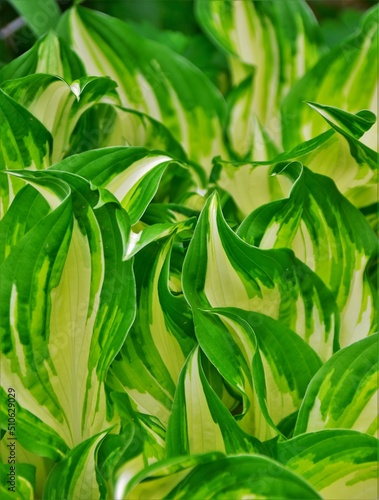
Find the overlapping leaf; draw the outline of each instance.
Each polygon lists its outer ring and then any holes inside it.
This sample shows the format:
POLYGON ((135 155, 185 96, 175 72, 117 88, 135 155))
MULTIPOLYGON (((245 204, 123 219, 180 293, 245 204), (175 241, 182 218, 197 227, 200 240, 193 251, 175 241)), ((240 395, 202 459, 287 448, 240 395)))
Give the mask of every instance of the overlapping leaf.
MULTIPOLYGON (((93 185, 105 188, 113 194, 127 211, 132 225, 137 223, 157 191, 162 177, 169 164, 173 161, 170 156, 157 152, 151 152, 143 148, 114 147, 91 151, 69 157, 53 167, 62 171, 71 172, 84 177, 90 181, 93 185)), ((184 168, 175 162, 177 169, 184 168)))
POLYGON ((200 309, 208 309, 212 307, 237 307, 246 311, 259 312, 277 319, 300 335, 318 354, 324 360, 330 357, 338 340, 338 316, 332 295, 320 279, 306 266, 294 257, 293 253, 287 250, 261 250, 242 241, 227 225, 221 213, 217 196, 212 195, 204 208, 188 250, 183 270, 183 287, 185 295, 195 313, 200 309))
POLYGON ((54 500, 59 500, 63 497, 68 499, 81 498, 104 498, 107 493, 107 489, 104 480, 100 475, 96 465, 97 451, 99 444, 104 437, 104 432, 90 438, 79 444, 65 456, 63 460, 58 463, 49 475, 44 488, 44 497, 54 500))
POLYGON ((305 479, 327 500, 334 500, 338 498, 357 498, 370 500, 375 498, 377 491, 378 443, 377 439, 355 431, 337 430, 329 430, 304 434, 285 442, 278 443, 276 454, 277 459, 288 468, 305 479))
POLYGON ((242 431, 233 417, 222 403, 207 381, 201 364, 201 352, 198 347, 188 357, 181 374, 176 392, 167 432, 167 456, 169 457, 216 451, 232 454, 258 452, 263 448, 256 439, 242 431))
POLYGON ((376 331, 378 326, 376 322, 377 295, 367 270, 377 258, 377 250, 378 240, 360 212, 356 209, 339 193, 332 180, 325 176, 315 174, 297 163, 291 163, 284 167, 279 165, 273 172, 286 176, 294 182, 289 198, 262 206, 247 217, 238 230, 239 236, 250 244, 265 248, 289 248, 320 277, 333 293, 341 315, 340 345, 345 346, 376 331))
POLYGON ((112 400, 121 419, 121 431, 118 435, 114 434, 110 434, 106 436, 99 451, 99 468, 103 476, 114 485, 118 477, 122 475, 125 482, 151 464, 164 459, 165 455, 165 431, 156 418, 133 411, 129 401, 128 396, 124 393, 112 392, 112 400))
POLYGON ((65 157, 70 150, 71 137, 78 120, 84 111, 98 102, 112 102, 116 104, 119 102, 115 89, 116 84, 108 78, 85 77, 69 85, 59 77, 41 73, 6 82, 1 86, 5 92, 23 106, 44 124, 54 138, 51 162, 56 162, 65 157))
POLYGON ((258 163, 238 163, 227 161, 217 159, 214 169, 212 173, 212 178, 220 188, 232 198, 237 207, 239 217, 242 220, 254 210, 267 203, 278 200, 287 196, 290 188, 290 184, 286 179, 275 177, 270 175, 270 165, 258 163))
POLYGON ((373 125, 377 120, 373 113, 364 110, 354 114, 348 113, 334 107, 309 102, 310 107, 320 115, 335 132, 329 131, 303 144, 298 145, 295 149, 276 158, 276 161, 285 161, 297 159, 316 172, 331 177, 335 182, 341 193, 345 196, 358 208, 367 207, 377 202, 377 191, 379 156, 378 158, 376 139, 370 148, 363 142, 365 137, 375 131, 373 125))
MULTIPOLYGON (((246 78, 239 92, 235 94, 230 112, 230 122, 229 131, 232 147, 240 158, 252 153, 255 159, 265 159, 257 156, 257 147, 252 152, 252 145, 262 137, 262 146, 271 141, 265 139, 262 132, 257 135, 260 127, 268 131, 268 135, 275 144, 281 145, 280 107, 282 99, 297 80, 317 61, 321 47, 320 32, 312 12, 304 1, 279 2, 255 1, 246 0, 238 2, 198 0, 196 5, 198 17, 205 32, 229 54, 243 63, 242 72, 246 78)), ((231 64, 231 70, 235 69, 235 64, 231 64)), ((239 70, 242 64, 237 64, 239 70)))
POLYGON ((158 149, 169 153, 180 159, 185 160, 186 156, 179 142, 175 140, 169 129, 162 124, 145 113, 115 105, 99 104, 88 109, 79 120, 77 126, 74 131, 71 143, 72 150, 77 153, 90 149, 96 149, 101 147, 120 146, 142 146, 148 149, 158 149))
MULTIPOLYGON (((122 262, 123 252, 122 242, 124 237, 120 232, 120 223, 125 216, 116 201, 103 203, 97 190, 91 190, 89 183, 77 176, 58 172, 49 174, 25 172, 18 175, 38 189, 50 205, 51 211, 29 229, 11 248, 1 267, 1 304, 2 384, 19 387, 20 422, 20 435, 23 421, 40 430, 38 442, 33 442, 33 432, 28 436, 25 428, 23 444, 28 450, 38 448, 38 454, 51 457, 51 443, 58 443, 55 454, 62 453, 62 442, 71 447, 105 428, 108 418, 106 397, 103 385, 109 365, 121 347, 134 316, 135 299, 134 280, 130 262, 122 262)), ((17 205, 24 200, 21 196, 13 202, 14 210, 8 212, 2 223, 17 233, 17 205)))
POLYGON ((17 482, 15 485, 11 485, 10 468, 9 464, 0 463, 0 473, 3 480, 0 486, 1 499, 8 500, 14 499, 16 491, 20 500, 30 500, 34 498, 35 478, 35 471, 32 465, 21 463, 17 463, 17 471, 14 476, 17 482))
POLYGON ((222 151, 222 122, 224 118, 224 104, 221 96, 204 75, 195 67, 186 60, 162 45, 142 37, 129 25, 121 21, 84 8, 72 8, 62 17, 59 30, 82 59, 87 72, 92 75, 109 76, 119 84, 118 90, 123 105, 146 113, 164 124, 181 144, 192 160, 200 164, 209 172, 211 158, 222 151), (92 49, 96 44, 96 52, 92 49))
POLYGON ((353 429, 371 435, 377 435, 378 430, 377 399, 378 361, 377 356, 378 334, 373 334, 367 338, 354 343, 338 352, 320 369, 311 382, 299 413, 298 419, 295 430, 295 434, 333 428, 353 429))
POLYGON ((85 70, 79 58, 62 38, 58 37, 54 32, 50 31, 36 42, 31 49, 0 69, 0 83, 13 79, 24 77, 36 73, 44 73, 59 76, 65 79, 70 84, 75 80, 85 76, 85 70))
MULTIPOLYGON (((305 105, 303 101, 312 101, 340 108, 351 113, 356 113, 363 109, 368 109, 377 114, 378 72, 372 69, 377 66, 377 52, 379 31, 378 12, 378 6, 375 6, 364 15, 359 31, 322 57, 319 61, 293 88, 283 103, 283 141, 285 149, 291 149, 303 142, 311 139, 326 131, 327 127, 324 121, 305 105)), ((376 142, 377 131, 373 129, 367 144, 373 146, 376 142)))
MULTIPOLYGON (((41 169, 46 168, 49 164, 50 154, 52 146, 52 138, 50 134, 40 121, 6 94, 0 88, 0 132, 1 136, 0 149, 0 170, 23 169, 41 169)), ((22 187, 23 183, 15 178, 10 179, 7 175, 0 175, 0 193, 1 197, 0 218, 4 215, 18 190, 22 187)))
POLYGON ((270 459, 256 455, 244 455, 225 457, 220 453, 209 453, 207 454, 169 459, 149 467, 129 481, 120 476, 116 489, 116 498, 143 498, 147 500, 155 498, 171 498, 175 499, 186 498, 253 498, 272 499, 276 498, 287 499, 313 499, 322 498, 304 480, 270 459))
MULTIPOLYGON (((135 269, 137 293, 137 315, 130 333, 120 354, 112 365, 112 374, 124 390, 130 395, 139 412, 155 415, 166 427, 168 421, 180 372, 190 351, 194 345, 192 317, 191 312, 182 295, 174 295, 169 288, 170 258, 173 241, 172 236, 166 237, 161 241, 154 242, 139 251, 135 258, 135 269)), ((185 222, 173 227, 171 233, 187 228, 185 222)))

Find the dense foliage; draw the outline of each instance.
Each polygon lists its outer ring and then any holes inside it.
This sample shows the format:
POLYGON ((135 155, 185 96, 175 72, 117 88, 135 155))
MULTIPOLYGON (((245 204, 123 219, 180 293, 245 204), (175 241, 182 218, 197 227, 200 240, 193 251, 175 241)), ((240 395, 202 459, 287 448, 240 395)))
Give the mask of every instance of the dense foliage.
POLYGON ((377 490, 377 252, 377 174, 378 6, 366 12, 356 33, 328 50, 313 13, 305 2, 196 0, 196 18, 207 38, 203 60, 191 61, 175 50, 184 39, 135 25, 77 5, 53 16, 55 31, 44 32, 30 50, 0 69, 0 219, 1 457, 1 498, 92 499, 103 498, 264 499, 376 499, 377 490))

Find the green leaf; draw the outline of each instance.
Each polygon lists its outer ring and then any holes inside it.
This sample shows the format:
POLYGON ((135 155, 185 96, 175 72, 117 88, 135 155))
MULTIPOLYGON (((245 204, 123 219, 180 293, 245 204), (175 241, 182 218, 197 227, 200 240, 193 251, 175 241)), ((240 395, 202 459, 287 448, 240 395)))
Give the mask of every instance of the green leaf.
POLYGON ((245 79, 228 94, 228 109, 227 124, 226 129, 229 146, 235 157, 242 161, 252 159, 256 161, 266 161, 274 157, 278 154, 278 150, 274 142, 262 125, 256 114, 251 111, 254 101, 254 77, 250 75, 245 79))
MULTIPOLYGON (((38 456, 47 457, 55 461, 60 461, 69 449, 63 438, 49 426, 45 424, 42 420, 20 406, 16 399, 15 405, 16 409, 17 424, 15 436, 17 439, 17 448, 22 443, 26 449, 38 456)), ((8 429, 8 393, 2 388, 0 388, 1 413, 0 414, 0 425, 2 429, 8 429)), ((5 372, 1 371, 2 376, 5 372)))
POLYGON ((255 163, 235 162, 226 161, 215 158, 215 166, 212 175, 212 179, 217 185, 220 188, 232 198, 237 207, 239 219, 242 220, 254 210, 267 203, 278 200, 288 195, 290 184, 287 179, 271 176, 270 164, 255 163))
POLYGON ((183 288, 185 296, 194 311, 216 307, 236 307, 247 311, 263 313, 280 321, 300 335, 317 353, 323 360, 328 359, 333 351, 333 345, 337 343, 338 327, 338 316, 332 295, 319 278, 306 266, 296 259, 293 253, 286 249, 263 250, 253 247, 242 240, 230 229, 222 215, 218 198, 214 193, 208 200, 201 215, 186 256, 183 271, 183 288))
POLYGON ((262 440, 267 440, 279 433, 278 427, 281 422, 299 409, 308 384, 321 365, 319 358, 311 348, 296 334, 279 322, 267 316, 234 308, 216 308, 206 312, 196 312, 194 318, 196 333, 200 346, 234 391, 241 394, 243 404, 241 414, 237 416, 238 422, 244 431, 257 437, 262 440))
POLYGON ((122 425, 122 432, 118 435, 109 435, 105 437, 104 445, 100 450, 101 455, 100 460, 103 471, 105 465, 111 474, 111 478, 112 486, 116 484, 117 478, 121 475, 132 477, 144 469, 150 464, 164 459, 165 455, 165 432, 158 420, 153 417, 135 412, 131 407, 128 396, 124 393, 112 392, 112 400, 120 416, 122 425), (107 438, 109 441, 109 446, 105 446, 107 438), (119 449, 115 450, 115 444, 119 449), (133 428, 131 432, 130 425, 133 428))
POLYGON ((308 105, 319 113, 333 129, 346 139, 349 145, 351 155, 359 165, 366 164, 374 171, 378 169, 378 163, 377 142, 377 133, 376 118, 375 114, 367 110, 362 110, 355 114, 348 113, 335 107, 323 105, 308 101, 308 105))
POLYGON ((8 0, 13 6, 24 18, 35 34, 38 36, 44 35, 50 28, 54 28, 58 21, 60 16, 60 10, 56 1, 54 0, 45 0, 42 2, 31 2, 28 0, 8 0))
MULTIPOLYGON (((37 222, 12 246, 0 268, 1 328, 2 361, 1 368, 2 384, 18 387, 18 402, 25 413, 25 426, 30 420, 38 431, 40 421, 44 423, 36 443, 42 456, 50 456, 51 441, 44 438, 47 428, 70 448, 109 426, 108 421, 112 416, 108 411, 104 383, 110 365, 123 343, 134 318, 135 299, 134 282, 131 262, 123 262, 123 242, 125 235, 121 233, 120 225, 125 215, 114 198, 108 203, 102 202, 99 192, 78 176, 50 170, 48 175, 44 172, 20 172, 16 174, 38 189, 50 206, 50 212, 37 222)), ((24 202, 22 191, 13 202, 15 209, 7 213, 3 223, 17 232, 17 224, 8 223, 8 217, 15 217, 17 204, 24 202)), ((22 443, 27 449, 33 445, 26 439, 22 443)))
POLYGON ((237 423, 210 386, 205 376, 202 365, 200 348, 196 347, 194 351, 190 354, 181 373, 177 388, 167 431, 167 457, 203 453, 213 451, 219 451, 229 454, 250 453, 259 452, 262 448, 259 442, 241 430, 237 423))
MULTIPOLYGON (((377 191, 379 156, 377 152, 366 145, 363 141, 368 137, 368 143, 372 142, 369 137, 374 129, 375 116, 370 112, 362 110, 355 115, 333 107, 313 103, 309 103, 313 110, 317 111, 329 125, 334 129, 335 133, 330 130, 311 140, 297 146, 291 151, 277 157, 275 161, 279 162, 293 160, 298 160, 315 172, 331 177, 335 182, 340 192, 350 200, 356 207, 361 208, 369 206, 377 202, 377 191)), ((373 148, 377 149, 375 141, 373 148)))
MULTIPOLYGON (((229 308, 230 309, 215 309, 211 312, 224 320, 228 317, 228 326, 238 323, 248 331, 247 324, 255 336, 256 350, 251 361, 252 379, 260 407, 268 422, 278 427, 282 421, 298 410, 309 383, 314 375, 321 366, 321 362, 314 350, 310 347, 293 331, 266 315, 229 308)), ((248 351, 244 354, 246 361, 252 355, 248 351)), ((245 349, 248 343, 242 341, 245 349)))
POLYGON ((108 190, 115 196, 128 213, 132 225, 137 223, 157 191, 162 177, 169 164, 173 161, 171 157, 159 152, 151 152, 144 148, 134 147, 113 147, 86 152, 69 157, 55 166, 54 169, 73 173, 84 177, 94 185, 108 190))
POLYGON ((327 500, 334 500, 338 498, 359 498, 363 500, 375 499, 377 491, 378 443, 377 439, 355 431, 339 430, 325 430, 298 436, 286 442, 277 443, 276 458, 289 469, 303 477, 327 500))
POLYGON ((284 166, 279 164, 272 173, 287 176, 293 183, 289 198, 262 206, 247 217, 238 230, 238 235, 247 242, 263 249, 278 248, 289 248, 320 277, 332 292, 341 314, 340 345, 345 346, 376 331, 377 294, 371 281, 368 271, 377 258, 377 250, 378 240, 361 213, 340 194, 333 181, 326 176, 315 174, 298 163, 291 163, 284 166))
POLYGON ((186 160, 186 155, 182 147, 174 138, 169 129, 159 122, 146 114, 141 112, 119 106, 104 104, 98 104, 86 110, 80 118, 75 129, 71 139, 71 152, 78 153, 90 149, 95 149, 103 147, 120 146, 140 146, 150 149, 158 149, 169 153, 179 159, 186 160))
POLYGON ((80 7, 69 10, 61 19, 59 30, 82 59, 87 72, 92 75, 107 75, 117 82, 120 97, 123 105, 146 113, 166 126, 187 152, 190 159, 201 165, 209 173, 211 159, 222 152, 222 123, 224 116, 224 102, 217 90, 201 72, 188 61, 164 46, 142 37, 129 25, 117 19, 80 7))
POLYGON ((106 489, 104 481, 99 474, 96 463, 97 459, 97 450, 99 445, 105 434, 104 432, 93 436, 79 444, 67 454, 67 456, 56 465, 50 474, 45 485, 44 492, 44 498, 48 498, 52 500, 59 500, 63 498, 70 500, 74 500, 78 498, 104 498, 106 495, 106 489))
MULTIPOLYGON (((137 314, 132 328, 120 354, 112 365, 112 374, 134 402, 137 411, 156 416, 166 427, 169 416, 179 375, 187 357, 194 345, 194 338, 191 312, 182 295, 172 293, 169 286, 170 260, 173 241, 172 236, 167 236, 157 242, 153 242, 138 252, 135 257, 135 270, 137 294, 137 314)), ((183 223, 176 226, 175 231, 185 227, 183 223)))
POLYGON ((333 428, 352 429, 371 435, 377 434, 378 425, 377 406, 377 384, 379 367, 377 357, 378 334, 372 334, 367 338, 359 341, 337 352, 317 373, 310 384, 300 410, 295 430, 296 435, 306 432, 312 432, 320 430, 333 428))
MULTIPOLYGON (((283 103, 283 142, 286 150, 291 149, 300 143, 313 138, 324 132, 328 129, 327 125, 319 116, 315 115, 309 107, 305 105, 303 101, 312 101, 340 108, 351 113, 356 113, 364 108, 377 113, 377 96, 378 74, 371 69, 376 66, 379 28, 378 15, 378 6, 374 6, 364 16, 359 30, 353 35, 322 57, 316 65, 295 85, 283 103)), ((377 134, 374 129, 372 135, 374 142, 377 134)))
POLYGON ((14 465, 7 463, 0 463, 0 473, 2 480, 0 487, 1 498, 4 500, 11 500, 15 498, 15 493, 17 493, 17 498, 21 500, 30 500, 34 499, 35 475, 35 469, 32 465, 16 462, 18 463, 14 465))
MULTIPOLYGON (((41 169, 46 168, 49 164, 50 153, 52 146, 52 137, 46 128, 36 118, 0 89, 0 134, 2 138, 0 145, 0 170, 23 169, 41 169)), ((5 214, 15 195, 24 184, 19 180, 14 178, 10 179, 8 175, 0 174, 0 195, 1 199, 0 212, 0 219, 5 214)))
MULTIPOLYGON (((298 79, 315 64, 319 56, 321 35, 316 21, 311 10, 305 2, 298 0, 287 2, 273 2, 251 1, 236 2, 204 0, 197 0, 196 6, 199 20, 206 33, 232 57, 243 63, 245 76, 254 79, 248 85, 253 87, 248 98, 238 99, 234 106, 229 132, 232 137, 232 143, 236 143, 241 128, 245 125, 243 136, 249 143, 242 145, 243 149, 236 152, 243 156, 249 152, 250 143, 258 140, 253 122, 257 121, 267 132, 276 145, 281 146, 280 107, 283 98, 298 79)), ((230 66, 233 72, 234 66, 230 66)))
POLYGON ((168 498, 176 499, 191 498, 258 498, 274 500, 279 499, 313 499, 322 498, 306 482, 273 460, 257 455, 244 455, 225 457, 220 453, 210 453, 206 454, 169 459, 148 467, 142 472, 132 478, 120 476, 116 489, 116 498, 143 498, 147 500, 155 498, 163 499, 168 498))
POLYGON ((108 78, 84 77, 70 85, 59 77, 43 74, 36 74, 19 79, 9 81, 1 85, 5 92, 23 106, 44 124, 53 136, 53 149, 51 155, 51 162, 55 163, 67 155, 70 150, 70 144, 75 127, 82 113, 95 104, 104 101, 118 103, 119 99, 115 90, 116 84, 108 78))
POLYGON ((49 31, 46 35, 42 36, 33 46, 30 50, 13 60, 8 64, 0 69, 0 83, 8 80, 21 78, 36 73, 46 73, 62 77, 69 83, 85 75, 85 71, 82 63, 76 54, 72 51, 64 40, 56 35, 53 31, 49 31))

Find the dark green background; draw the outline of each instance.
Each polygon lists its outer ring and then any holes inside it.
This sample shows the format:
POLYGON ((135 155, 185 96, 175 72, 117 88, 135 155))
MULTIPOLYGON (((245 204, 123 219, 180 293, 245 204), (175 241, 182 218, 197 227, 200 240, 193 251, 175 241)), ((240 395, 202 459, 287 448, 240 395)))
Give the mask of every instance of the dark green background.
MULTIPOLYGON (((210 50, 215 70, 223 65, 222 56, 217 54, 214 49, 210 48, 209 43, 200 31, 194 15, 193 0, 83 0, 82 5, 99 10, 114 16, 137 23, 139 31, 149 37, 159 40, 190 59, 195 61, 197 65, 206 70, 209 65, 210 50)), ((309 4, 315 13, 320 22, 326 43, 331 47, 354 31, 358 24, 363 11, 377 3, 377 0, 308 0, 309 4)), ((22 25, 22 20, 12 7, 8 0, 0 0, 0 66, 8 62, 30 48, 35 41, 35 37, 31 31, 26 25, 22 25)), ((73 0, 57 0, 63 11, 72 5, 73 0)))

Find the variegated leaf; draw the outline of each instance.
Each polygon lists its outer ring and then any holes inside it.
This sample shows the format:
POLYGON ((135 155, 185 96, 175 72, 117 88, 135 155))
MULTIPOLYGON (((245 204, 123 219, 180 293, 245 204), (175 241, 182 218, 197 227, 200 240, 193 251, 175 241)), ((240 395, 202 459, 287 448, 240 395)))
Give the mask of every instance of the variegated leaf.
POLYGON ((312 109, 318 112, 336 132, 329 131, 303 144, 299 145, 293 150, 277 157, 275 161, 298 160, 315 172, 332 177, 341 193, 345 196, 358 208, 367 207, 377 202, 377 190, 379 157, 377 151, 377 144, 370 141, 373 150, 363 142, 367 134, 371 134, 376 118, 370 111, 360 111, 355 115, 330 106, 313 103, 309 103, 312 109))
POLYGON ((291 185, 288 179, 271 176, 271 171, 270 164, 258 163, 233 162, 216 159, 214 169, 212 173, 212 179, 216 184, 220 188, 231 197, 237 207, 238 213, 238 217, 241 221, 254 210, 267 203, 281 199, 287 196, 291 185))
MULTIPOLYGON (((340 108, 351 113, 356 113, 364 108, 377 113, 378 107, 377 101, 378 89, 378 72, 371 69, 376 66, 379 29, 378 6, 374 6, 363 18, 360 28, 356 33, 326 54, 318 62, 293 88, 283 103, 283 142, 286 150, 291 149, 303 142, 311 139, 326 131, 329 126, 307 106, 303 101, 312 101, 340 108)), ((376 141, 377 131, 373 128, 371 137, 366 144, 373 146, 376 141)))
POLYGON ((167 431, 167 456, 169 457, 219 451, 228 454, 250 453, 259 452, 262 448, 258 440, 244 432, 210 386, 205 376, 202 366, 200 350, 197 346, 189 356, 181 373, 177 388, 167 431))
POLYGON ((20 463, 19 462, 15 465, 0 462, 0 475, 1 479, 0 490, 1 498, 4 500, 14 500, 16 493, 17 495, 17 499, 22 500, 34 500, 35 476, 35 470, 33 466, 28 464, 20 463))
POLYGON ((122 429, 119 435, 111 434, 105 437, 102 447, 100 449, 99 466, 104 476, 110 480, 111 484, 115 485, 117 479, 121 474, 124 479, 131 478, 148 466, 165 458, 165 431, 157 419, 154 417, 136 412, 132 408, 128 396, 124 393, 116 392, 112 392, 112 400, 120 417, 122 429))
MULTIPOLYGON (((79 176, 61 172, 24 172, 16 174, 38 189, 50 206, 50 212, 28 229, 9 249, 0 269, 2 362, 1 366, 2 386, 15 387, 20 407, 20 420, 38 429, 39 439, 33 443, 32 436, 27 437, 27 427, 22 432, 20 423, 19 433, 24 432, 23 445, 44 456, 61 453, 62 444, 71 447, 109 426, 108 420, 113 416, 108 412, 104 381, 110 364, 121 347, 134 317, 135 295, 131 262, 123 262, 123 240, 126 236, 120 232, 120 225, 126 216, 115 199, 105 202, 101 198, 99 192, 79 176), (51 442, 59 443, 55 450, 51 450, 51 442), (48 439, 49 431, 53 438, 48 439)), ((15 232, 19 231, 16 205, 24 200, 22 192, 13 202, 15 209, 7 213, 2 223, 15 232), (8 223, 8 217, 14 218, 15 224, 8 223)))
MULTIPOLYGON (((228 96, 228 112, 226 129, 229 146, 235 157, 241 161, 245 160, 266 161, 275 157, 279 152, 276 145, 262 125, 260 120, 252 110, 254 103, 254 79, 251 74, 232 90, 228 96)), ((279 130, 271 131, 272 135, 274 133, 276 138, 280 134, 279 130)))
POLYGON ((126 23, 94 11, 81 8, 72 8, 61 19, 59 31, 68 41, 81 58, 89 75, 110 76, 119 85, 118 90, 123 105, 146 113, 164 124, 181 144, 191 160, 197 162, 209 173, 213 156, 222 153, 222 123, 225 111, 222 97, 205 76, 187 60, 156 42, 144 38, 126 23), (93 45, 96 45, 96 53, 93 52, 93 45))
POLYGON ((194 318, 197 338, 201 347, 234 391, 241 394, 243 402, 241 413, 238 417, 238 423, 246 432, 255 436, 262 440, 266 440, 278 434, 281 422, 294 414, 299 408, 308 384, 321 365, 319 358, 311 348, 295 333, 280 323, 267 316, 234 308, 217 308, 209 311, 195 314, 194 318))
POLYGON ((279 248, 291 248, 299 259, 308 265, 320 277, 333 293, 341 315, 340 345, 345 346, 376 331, 378 327, 376 321, 377 297, 373 281, 367 271, 377 260, 378 240, 362 214, 341 195, 332 180, 325 176, 313 173, 299 163, 291 163, 286 165, 280 165, 272 172, 288 177, 293 183, 289 198, 262 206, 247 217, 238 230, 238 235, 245 241, 262 249, 279 248))
POLYGON ((355 431, 339 430, 326 430, 304 434, 288 441, 277 444, 276 458, 289 469, 306 479, 320 494, 326 500, 334 500, 338 498, 350 499, 357 498, 364 500, 374 500, 377 496, 378 440, 372 437, 355 431))
POLYGON ((299 499, 303 500, 321 498, 312 487, 301 478, 278 463, 263 456, 255 455, 242 455, 225 457, 220 453, 210 453, 201 455, 197 455, 168 459, 148 467, 144 471, 132 478, 120 476, 116 489, 116 498, 141 498, 145 500, 170 498, 175 499, 181 499, 252 498, 257 498, 271 500, 278 498, 292 500, 299 499))
POLYGON ((169 129, 162 124, 145 113, 119 106, 104 103, 93 106, 83 113, 78 122, 72 137, 71 144, 71 152, 78 153, 90 149, 96 149, 101 147, 122 146, 140 146, 150 149, 156 149, 168 152, 175 157, 182 160, 186 160, 186 156, 179 142, 175 140, 169 129))
MULTIPOLYGON (((195 345, 191 311, 181 294, 173 294, 169 287, 171 250, 173 243, 173 236, 166 237, 141 249, 135 256, 135 270, 137 294, 137 315, 132 328, 120 353, 112 365, 111 374, 134 402, 137 411, 156 416, 166 427, 168 421, 180 372, 190 351, 195 345)), ((186 225, 182 223, 176 226, 175 230, 185 229, 186 225)), ((114 380, 111 386, 118 387, 114 380)))
POLYGON ((300 410, 295 430, 295 435, 331 428, 353 429, 371 435, 378 435, 378 418, 377 405, 378 389, 377 385, 379 365, 377 357, 378 339, 378 334, 376 333, 345 348, 335 354, 317 373, 310 384, 300 410))
MULTIPOLYGON (((255 160, 260 159, 251 150, 252 143, 256 143, 262 135, 259 128, 263 128, 274 143, 280 147, 281 143, 280 107, 283 98, 298 79, 317 62, 321 46, 320 31, 311 9, 301 0, 293 0, 289 2, 243 0, 238 2, 203 0, 196 0, 197 12, 200 23, 207 34, 229 54, 244 64, 245 82, 244 92, 239 92, 233 104, 229 129, 232 144, 240 158, 253 153, 255 160), (241 145, 241 129, 244 125, 242 136, 247 141, 241 145)), ((232 72, 235 66, 231 65, 232 72)))
MULTIPOLYGON (((46 168, 49 164, 52 145, 52 138, 46 127, 24 108, 0 89, 0 170, 23 169, 41 169, 46 168)), ((15 178, 10 179, 7 175, 0 173, 0 196, 1 200, 0 209, 0 220, 8 209, 15 195, 23 185, 24 183, 15 178)))
MULTIPOLYGON (((136 224, 146 209, 148 205, 158 190, 159 184, 166 169, 173 160, 170 156, 157 152, 151 152, 144 148, 132 147, 112 147, 86 152, 71 156, 53 167, 58 170, 69 172, 85 177, 94 185, 109 190, 127 211, 130 218, 131 224, 136 224)), ((177 169, 182 169, 182 166, 174 162, 177 169)))
POLYGON ((24 77, 36 73, 44 73, 59 76, 65 79, 70 84, 75 80, 85 76, 85 70, 78 56, 69 47, 67 43, 50 30, 46 35, 42 36, 33 46, 32 48, 0 69, 0 83, 13 79, 24 77))
POLYGON ((91 437, 78 445, 69 452, 54 468, 51 472, 46 482, 43 493, 44 497, 53 500, 60 500, 64 498, 68 500, 80 498, 106 498, 107 494, 107 489, 104 480, 100 475, 96 464, 97 460, 97 450, 101 442, 104 437, 105 433, 101 433, 91 437))
POLYGON ((19 79, 8 81, 2 85, 3 90, 42 122, 53 136, 53 149, 51 155, 51 163, 57 162, 69 153, 72 134, 81 115, 84 111, 98 102, 112 102, 116 104, 120 101, 115 90, 116 84, 108 78, 85 77, 69 85, 62 78, 45 74, 36 74, 19 79))
POLYGON ((213 194, 208 200, 200 218, 188 250, 183 269, 183 287, 186 298, 194 311, 216 307, 237 307, 246 311, 260 312, 280 321, 300 335, 316 352, 323 360, 328 359, 338 343, 338 313, 331 293, 317 276, 305 265, 295 258, 293 253, 286 249, 262 250, 251 246, 238 237, 228 225, 222 215, 217 196, 213 194))

